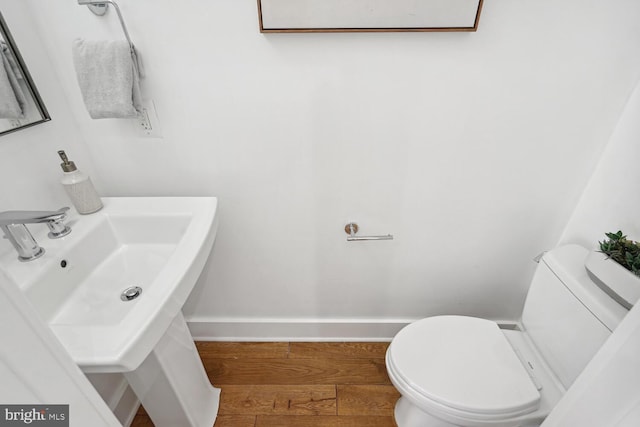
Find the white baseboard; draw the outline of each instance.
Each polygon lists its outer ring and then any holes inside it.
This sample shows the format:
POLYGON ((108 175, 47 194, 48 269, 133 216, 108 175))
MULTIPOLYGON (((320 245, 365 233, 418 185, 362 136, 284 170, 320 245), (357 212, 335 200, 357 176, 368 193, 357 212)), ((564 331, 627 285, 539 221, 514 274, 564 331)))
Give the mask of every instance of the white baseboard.
POLYGON ((193 338, 197 341, 390 341, 402 327, 418 319, 284 319, 262 318, 208 318, 192 316, 186 319, 193 338))

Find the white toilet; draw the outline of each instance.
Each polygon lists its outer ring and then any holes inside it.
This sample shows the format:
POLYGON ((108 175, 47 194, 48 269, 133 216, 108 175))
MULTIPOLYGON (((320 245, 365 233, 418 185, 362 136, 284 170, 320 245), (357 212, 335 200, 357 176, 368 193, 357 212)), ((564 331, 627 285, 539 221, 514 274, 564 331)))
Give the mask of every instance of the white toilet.
POLYGON ((627 311, 606 294, 590 280, 583 265, 589 250, 576 245, 567 245, 550 251, 543 256, 533 278, 525 303, 520 327, 504 327, 490 320, 461 316, 436 316, 420 320, 405 327, 392 340, 386 355, 387 369, 392 382, 402 395, 395 407, 395 420, 399 427, 539 426, 551 410, 625 315, 627 311))

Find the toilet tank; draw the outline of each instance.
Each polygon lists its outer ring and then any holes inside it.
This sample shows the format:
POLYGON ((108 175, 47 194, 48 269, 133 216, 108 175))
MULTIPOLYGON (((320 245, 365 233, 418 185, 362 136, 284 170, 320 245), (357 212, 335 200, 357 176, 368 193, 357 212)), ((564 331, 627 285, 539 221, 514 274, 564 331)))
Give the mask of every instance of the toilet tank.
POLYGON ((626 314, 627 310, 612 299, 590 279, 583 264, 590 251, 578 245, 566 245, 547 252, 542 258, 534 275, 526 300, 522 317, 522 324, 525 331, 565 388, 569 387, 602 345, 626 314))

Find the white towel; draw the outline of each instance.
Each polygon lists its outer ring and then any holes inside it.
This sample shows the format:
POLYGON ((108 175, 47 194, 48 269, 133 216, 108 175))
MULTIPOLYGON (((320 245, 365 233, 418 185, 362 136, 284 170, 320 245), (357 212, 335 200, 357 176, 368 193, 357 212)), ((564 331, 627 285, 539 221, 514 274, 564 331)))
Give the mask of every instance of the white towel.
POLYGON ((17 79, 23 79, 22 71, 18 65, 16 60, 8 46, 4 41, 0 40, 0 49, 4 52, 5 56, 9 63, 14 74, 17 79))
POLYGON ((24 118, 24 112, 26 105, 26 99, 12 65, 5 52, 3 46, 0 46, 0 55, 2 64, 0 64, 0 118, 9 119, 20 119, 24 118))
POLYGON ((77 39, 73 42, 72 51, 78 81, 86 107, 91 117, 95 119, 108 118, 135 118, 142 109, 139 76, 135 71, 130 46, 126 41, 90 41, 77 39))

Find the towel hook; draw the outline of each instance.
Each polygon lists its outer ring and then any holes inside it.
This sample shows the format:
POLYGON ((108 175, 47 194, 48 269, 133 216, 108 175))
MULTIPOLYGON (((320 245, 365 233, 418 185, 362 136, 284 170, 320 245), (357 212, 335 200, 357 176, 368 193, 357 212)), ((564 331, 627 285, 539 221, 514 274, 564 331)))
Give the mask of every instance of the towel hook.
POLYGON ((140 72, 137 55, 135 49, 135 47, 130 37, 122 15, 119 7, 115 1, 111 0, 77 0, 79 5, 86 5, 95 14, 102 17, 106 12, 110 3, 116 11, 126 39, 130 47, 133 60, 133 65, 136 73, 140 76, 140 72))

